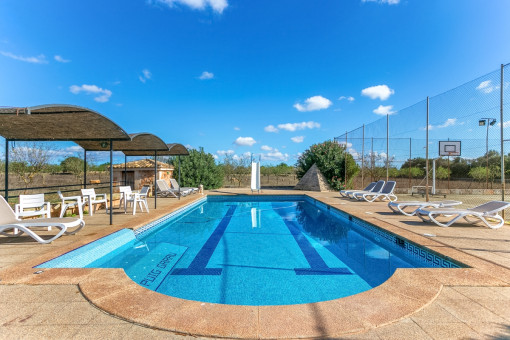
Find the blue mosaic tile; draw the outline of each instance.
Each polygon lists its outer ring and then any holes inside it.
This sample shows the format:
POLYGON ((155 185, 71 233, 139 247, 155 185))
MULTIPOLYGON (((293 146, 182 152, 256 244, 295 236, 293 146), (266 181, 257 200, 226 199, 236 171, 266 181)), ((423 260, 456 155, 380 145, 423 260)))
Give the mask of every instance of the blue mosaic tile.
POLYGON ((83 268, 95 261, 117 249, 135 241, 136 239, 132 230, 128 229, 123 229, 90 243, 37 266, 35 268, 83 268))

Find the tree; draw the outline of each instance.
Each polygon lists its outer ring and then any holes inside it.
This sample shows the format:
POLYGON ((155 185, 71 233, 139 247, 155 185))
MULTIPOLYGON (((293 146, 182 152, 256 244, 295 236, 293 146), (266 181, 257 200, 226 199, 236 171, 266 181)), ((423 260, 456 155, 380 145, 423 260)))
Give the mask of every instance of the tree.
POLYGON ((251 169, 249 165, 251 159, 247 156, 240 156, 242 157, 230 154, 226 154, 223 161, 222 168, 225 175, 230 182, 237 182, 239 188, 243 182, 247 181, 248 178, 251 172, 251 169))
POLYGON ((83 173, 84 167, 84 160, 80 158, 76 157, 69 157, 61 161, 60 165, 62 169, 62 171, 66 173, 70 173, 74 175, 78 178, 81 178, 83 173))
MULTIPOLYGON (((222 168, 216 164, 213 155, 209 153, 204 153, 203 148, 200 151, 193 149, 188 150, 190 154, 189 156, 181 157, 180 161, 181 179, 180 185, 184 187, 198 187, 201 183, 204 187, 204 189, 213 189, 220 188, 223 184, 224 173, 222 168)), ((173 176, 177 178, 179 171, 179 164, 174 158, 173 162, 175 168, 173 176)))
POLYGON ((436 173, 435 174, 437 179, 443 180, 448 179, 449 176, 451 172, 446 168, 441 166, 436 169, 436 173))
POLYGON ((33 142, 31 143, 20 143, 10 151, 10 158, 13 162, 9 164, 9 170, 16 174, 24 184, 25 188, 28 188, 36 175, 43 172, 53 157, 52 151, 48 144, 42 144, 33 142))
POLYGON ((359 169, 353 157, 348 153, 346 151, 345 147, 331 141, 327 141, 323 143, 313 145, 302 154, 298 159, 296 165, 296 172, 298 179, 302 178, 312 165, 316 164, 319 169, 325 177, 333 189, 338 190, 343 186, 345 186, 345 177, 346 173, 345 169, 347 168, 347 178, 349 182, 352 182, 353 177, 358 173, 359 169))

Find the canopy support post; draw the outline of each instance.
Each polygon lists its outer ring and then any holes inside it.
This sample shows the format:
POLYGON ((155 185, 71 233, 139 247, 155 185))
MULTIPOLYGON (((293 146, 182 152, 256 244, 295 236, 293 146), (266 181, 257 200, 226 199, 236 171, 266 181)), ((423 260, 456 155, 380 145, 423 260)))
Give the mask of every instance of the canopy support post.
POLYGON ((113 142, 110 138, 110 186, 110 194, 109 209, 110 221, 110 225, 113 225, 113 142))
POLYGON ((155 150, 154 153, 154 158, 155 162, 154 169, 154 209, 158 208, 157 207, 157 196, 156 192, 157 188, 157 150, 155 150))
POLYGON ((8 201, 9 189, 8 182, 8 178, 9 158, 9 141, 10 140, 6 139, 5 144, 5 187, 5 197, 6 201, 8 201))
POLYGON ((180 155, 178 155, 178 165, 179 173, 178 171, 179 187, 179 201, 181 197, 180 193, 181 181, 181 170, 180 159, 180 155))
POLYGON ((124 167, 124 186, 128 185, 127 184, 127 157, 125 154, 124 167))
POLYGON ((84 150, 84 171, 83 186, 85 190, 87 187, 87 150, 84 150))

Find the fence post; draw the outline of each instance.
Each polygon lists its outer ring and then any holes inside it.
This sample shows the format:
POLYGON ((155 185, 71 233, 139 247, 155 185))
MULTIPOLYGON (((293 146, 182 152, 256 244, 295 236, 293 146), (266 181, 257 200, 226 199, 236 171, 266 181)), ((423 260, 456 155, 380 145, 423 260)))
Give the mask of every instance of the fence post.
MULTIPOLYGON (((501 147, 500 153, 501 155, 501 186, 502 196, 501 200, 504 201, 505 199, 505 178, 504 145, 504 101, 504 66, 505 65, 501 64, 501 71, 500 94, 500 127, 501 139, 500 137, 501 147)), ((502 211, 503 218, 505 217, 504 212, 506 211, 502 211)))
POLYGON ((428 203, 429 199, 429 97, 427 97, 426 108, 426 188, 425 193, 426 191, 426 200, 428 203))
POLYGON ((345 142, 344 159, 344 188, 347 189, 347 147, 348 137, 348 133, 346 130, 345 137, 345 142))
POLYGON ((409 138, 409 172, 409 187, 411 190, 412 186, 412 182, 411 167, 412 151, 412 140, 413 139, 409 138))
POLYGON ((362 182, 361 184, 362 189, 364 186, 364 149, 365 131, 365 126, 363 123, 362 138, 362 160, 361 177, 362 182))
POLYGON ((87 187, 87 151, 88 150, 84 149, 84 173, 83 186, 85 190, 87 187))
POLYGON ((9 141, 7 138, 5 141, 5 177, 4 175, 5 185, 4 187, 5 191, 5 199, 8 203, 9 191, 8 179, 9 167, 9 141))
POLYGON ((373 176, 374 170, 374 162, 373 145, 373 137, 371 137, 371 179, 372 183, 374 180, 373 176))
POLYGON ((388 182, 389 178, 389 114, 387 114, 386 127, 386 145, 387 143, 386 152, 386 158, 387 156, 386 163, 386 182, 388 182))

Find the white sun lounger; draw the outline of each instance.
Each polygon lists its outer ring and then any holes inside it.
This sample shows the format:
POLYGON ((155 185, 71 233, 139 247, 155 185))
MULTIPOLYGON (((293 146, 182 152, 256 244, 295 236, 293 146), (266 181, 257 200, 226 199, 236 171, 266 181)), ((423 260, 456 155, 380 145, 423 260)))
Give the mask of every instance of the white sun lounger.
POLYGON ((178 198, 180 193, 181 196, 185 196, 189 194, 191 192, 190 190, 180 191, 169 187, 169 186, 165 180, 157 180, 156 182, 157 190, 157 194, 161 196, 162 197, 173 197, 178 198))
POLYGON ((416 211, 416 215, 426 222, 433 222, 442 227, 448 227, 459 219, 464 218, 467 222, 472 223, 478 222, 475 220, 471 220, 467 217, 473 217, 478 219, 490 228, 495 229, 499 228, 504 224, 504 220, 498 213, 498 212, 510 207, 510 203, 502 201, 492 201, 473 208, 466 209, 450 208, 421 208, 416 211), (441 215, 448 216, 448 217, 455 216, 445 223, 439 222, 436 218, 441 215), (496 220, 496 224, 488 222, 488 219, 496 220))
POLYGON ((385 184, 385 181, 381 180, 379 181, 378 181, 372 189, 373 190, 363 191, 359 191, 352 193, 351 197, 357 199, 357 200, 362 199, 363 195, 364 194, 373 193, 371 194, 378 193, 383 189, 383 188, 385 184))
POLYGON ((173 178, 170 179, 170 180, 172 188, 178 191, 179 191, 179 188, 181 192, 183 191, 187 191, 191 193, 198 193, 199 189, 196 187, 180 187, 180 186, 177 181, 173 178))
POLYGON ((429 202, 419 201, 392 201, 388 202, 388 206, 393 212, 397 213, 401 213, 408 216, 414 216, 417 210, 421 208, 438 208, 449 207, 462 204, 463 203, 459 201, 449 200, 442 201, 433 201, 429 202), (410 211, 406 211, 405 212, 406 208, 410 208, 410 211))
POLYGON ((350 197, 353 193, 363 191, 371 191, 376 184, 376 182, 371 182, 368 186, 361 190, 351 190, 353 189, 346 190, 342 190, 340 191, 340 195, 344 197, 350 197))
POLYGON ((375 193, 365 193, 361 195, 355 194, 355 197, 360 200, 363 199, 368 202, 373 202, 378 199, 383 200, 388 200, 393 201, 397 200, 397 196, 393 194, 394 189, 396 185, 396 181, 388 181, 379 192, 375 193))
POLYGON ((26 220, 18 220, 14 212, 2 196, 0 196, 0 234, 9 237, 18 237, 24 233, 31 237, 38 242, 43 244, 50 243, 64 234, 74 234, 84 227, 85 223, 82 219, 74 218, 41 218, 26 220), (61 230, 56 235, 48 239, 44 239, 35 233, 31 228, 35 227, 55 227, 61 230), (70 232, 66 229, 76 227, 78 228, 70 232))

